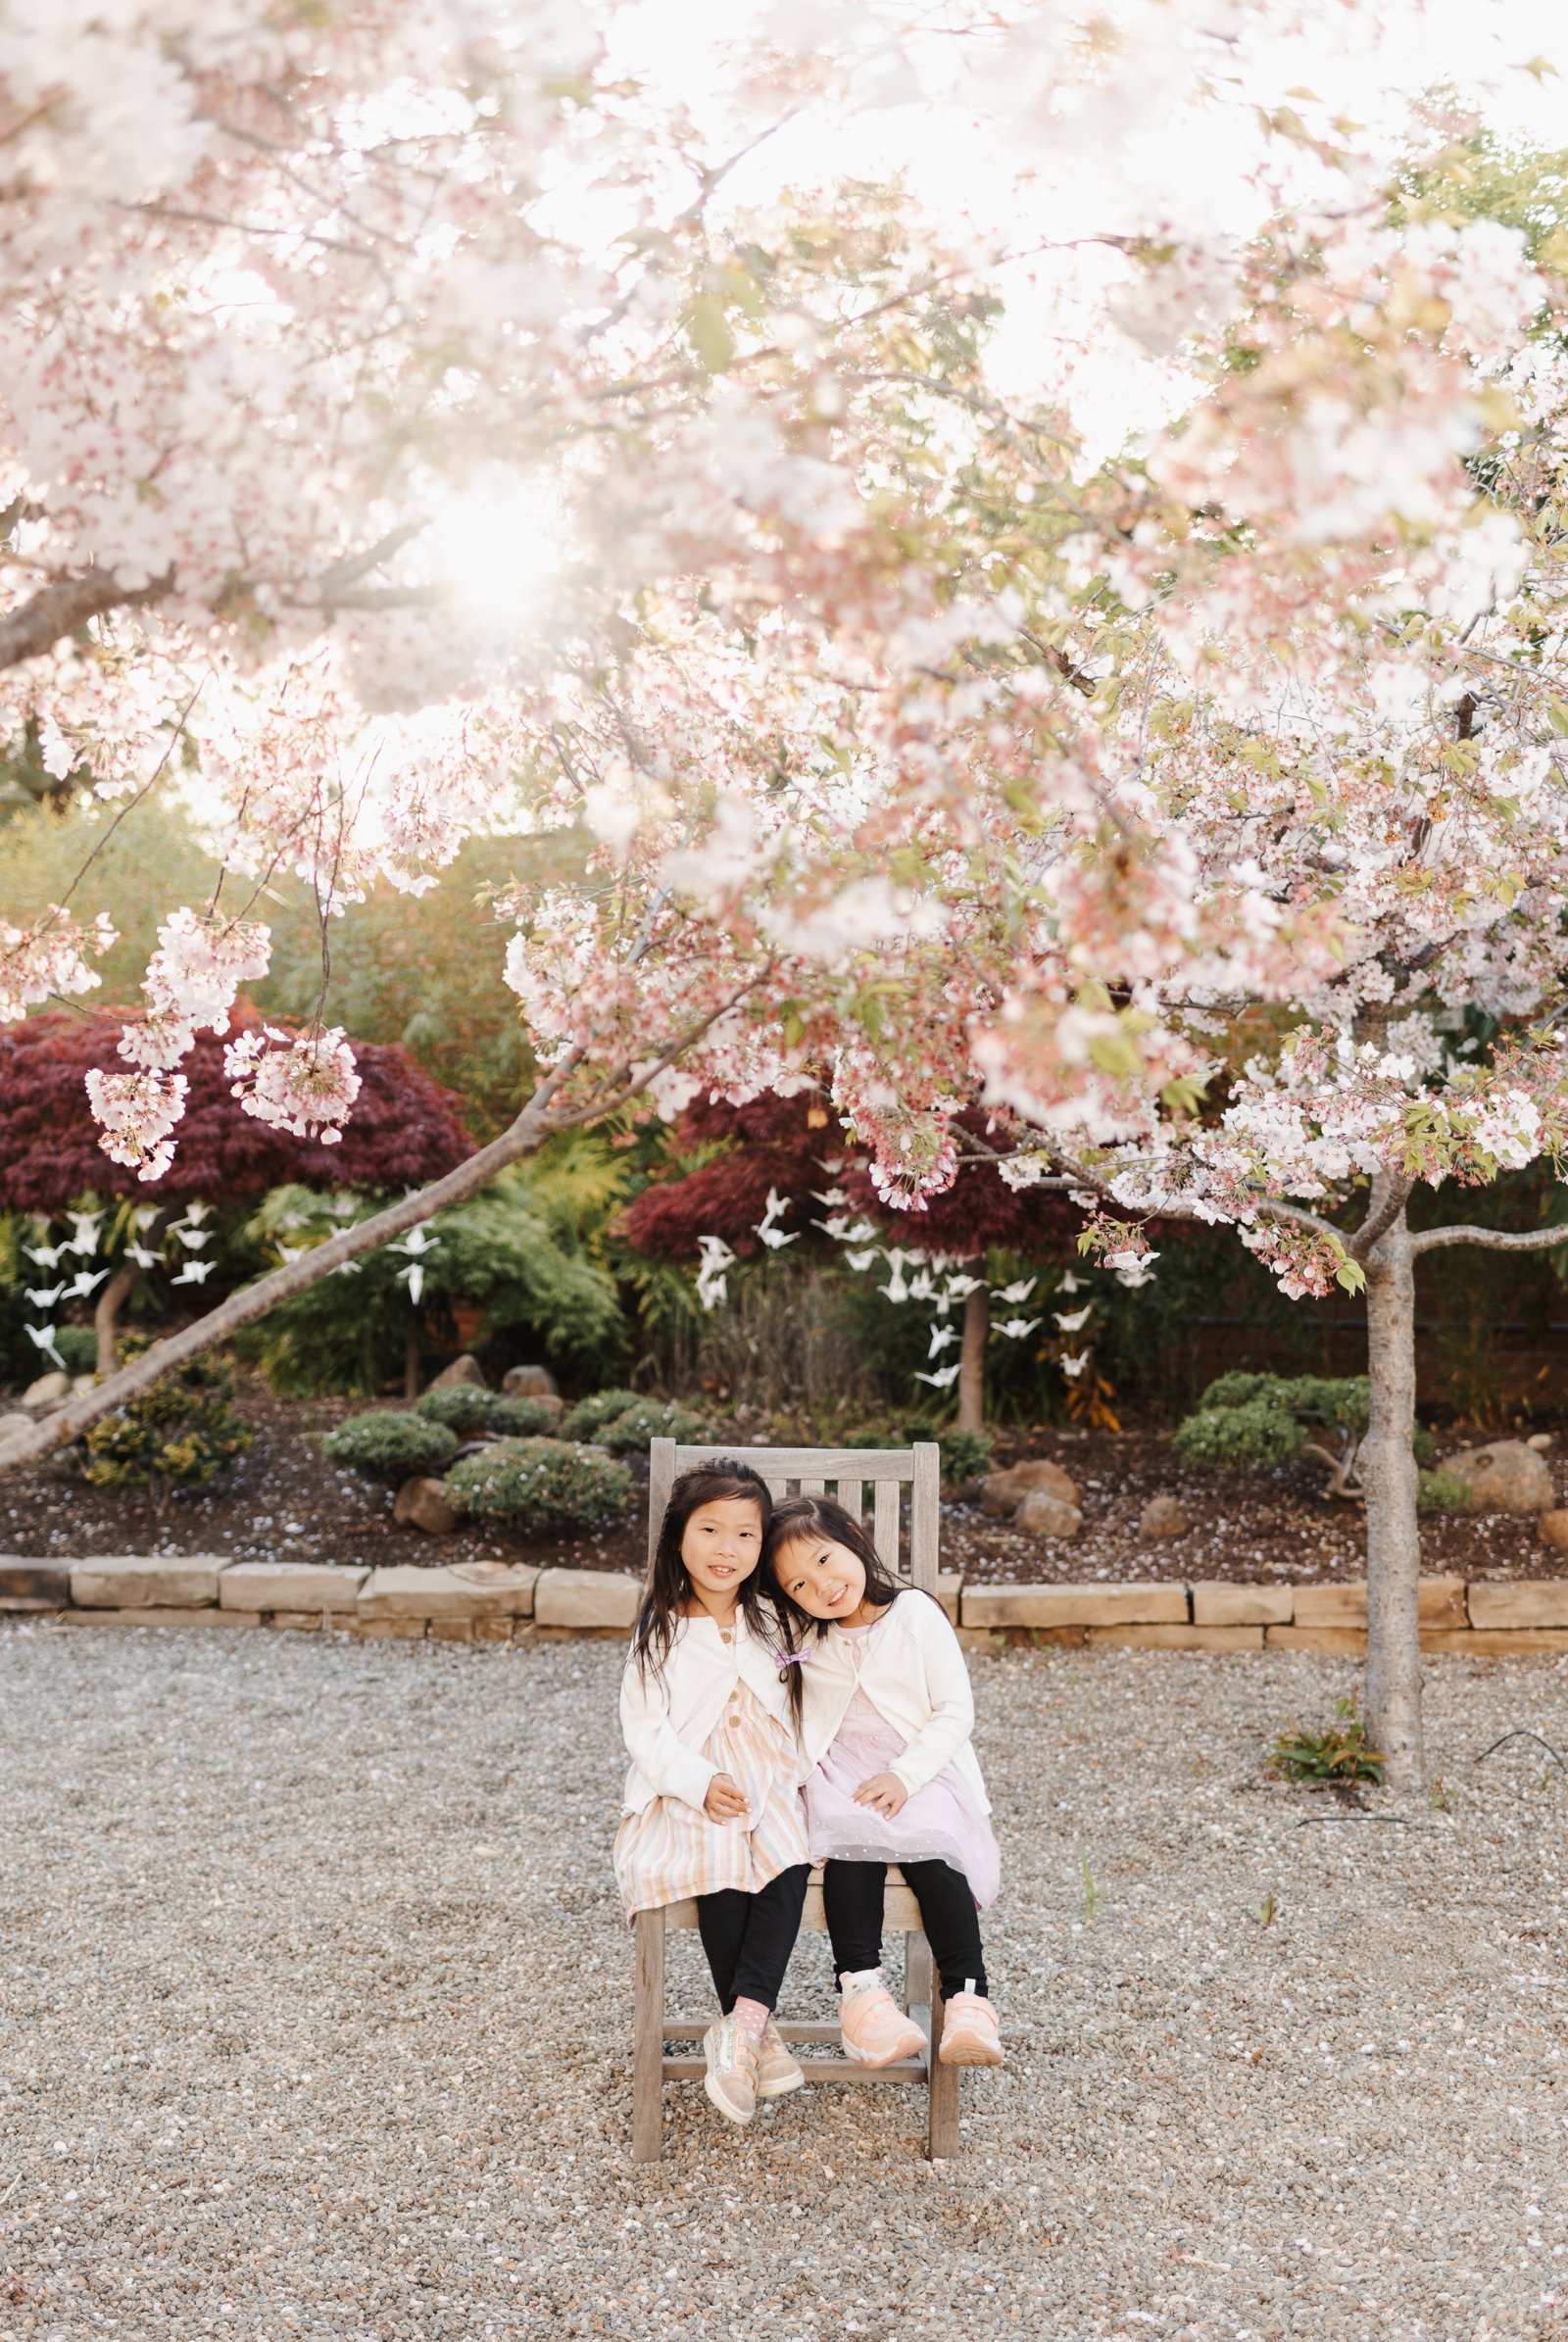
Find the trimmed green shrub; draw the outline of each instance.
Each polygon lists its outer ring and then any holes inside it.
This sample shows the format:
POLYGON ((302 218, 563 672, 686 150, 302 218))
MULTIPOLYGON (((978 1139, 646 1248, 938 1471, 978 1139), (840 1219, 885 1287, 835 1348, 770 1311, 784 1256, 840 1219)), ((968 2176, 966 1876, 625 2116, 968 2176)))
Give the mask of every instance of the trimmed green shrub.
MULTIPOLYGON (((1344 1497, 1360 1493, 1359 1452, 1369 1420, 1369 1378, 1284 1377, 1234 1372, 1218 1378, 1202 1392, 1198 1410, 1179 1426, 1172 1441, 1177 1460, 1192 1467, 1252 1469, 1290 1464, 1309 1454, 1329 1468, 1328 1494, 1344 1497)), ((1429 1462, 1436 1451, 1431 1434, 1418 1425, 1412 1435, 1412 1448, 1419 1462, 1429 1462)), ((1447 1477, 1422 1474, 1423 1480, 1447 1477)))
POLYGON ((147 1487, 160 1509, 173 1488, 204 1487, 250 1445, 255 1434, 233 1410, 234 1382, 224 1366, 213 1359, 198 1355, 92 1426, 83 1437, 84 1477, 96 1487, 147 1487))
MULTIPOLYGON (((991 1435, 955 1431, 943 1433, 939 1439, 942 1478, 945 1485, 956 1486, 984 1477, 991 1469, 995 1441, 991 1435)), ((911 1437, 928 1437, 929 1433, 923 1431, 916 1435, 911 1430, 911 1437)))
POLYGON ((428 1391, 414 1403, 416 1415, 443 1426, 463 1439, 485 1432, 516 1438, 548 1433, 552 1430, 556 1410, 534 1398, 513 1398, 475 1385, 459 1385, 428 1391))
POLYGON ((626 1469, 591 1445, 559 1439, 532 1438, 501 1440, 458 1462, 446 1476, 445 1487, 454 1508, 461 1514, 547 1530, 593 1524, 622 1510, 632 1493, 632 1478, 626 1469))
MULTIPOLYGON (((65 1370, 74 1376, 92 1373, 96 1370, 97 1354, 97 1341, 95 1329, 90 1326, 68 1325, 58 1328, 55 1337, 55 1345, 64 1362, 65 1370)), ((40 1353, 41 1366, 46 1368, 50 1362, 40 1353)))
POLYGON ((387 1411, 352 1417, 322 1439, 321 1453, 328 1462, 352 1467, 371 1478, 397 1483, 409 1478, 442 1473, 455 1456, 460 1441, 450 1428, 414 1413, 387 1411))
POLYGON ((611 1388, 599 1391, 581 1400, 565 1414, 559 1427, 559 1436, 565 1439, 595 1441, 610 1423, 632 1407, 642 1403, 642 1394, 621 1388, 611 1388))
POLYGON ((1418 1510, 1428 1510, 1463 1512, 1469 1509, 1471 1493, 1469 1484, 1457 1475, 1442 1469, 1423 1470, 1418 1473, 1418 1510))
POLYGON ((639 1400, 631 1407, 615 1415, 604 1428, 600 1441, 615 1456, 644 1452, 654 1438, 669 1438, 688 1444, 706 1443, 711 1438, 711 1427, 707 1420, 676 1401, 639 1400))

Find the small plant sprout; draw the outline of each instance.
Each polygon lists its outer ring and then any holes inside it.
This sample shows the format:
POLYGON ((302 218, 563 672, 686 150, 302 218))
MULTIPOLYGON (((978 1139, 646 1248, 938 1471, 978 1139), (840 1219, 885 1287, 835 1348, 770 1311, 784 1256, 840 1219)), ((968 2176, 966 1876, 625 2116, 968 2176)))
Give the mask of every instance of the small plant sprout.
POLYGON ((1096 1923, 1099 1914, 1104 1903, 1104 1891, 1095 1880, 1089 1858, 1086 1853, 1081 1859, 1081 1866, 1084 1888, 1085 1924, 1092 1927, 1096 1923))
POLYGON ((1273 1776, 1314 1787, 1350 1787, 1361 1781, 1382 1782, 1386 1761, 1380 1752, 1367 1747, 1365 1726, 1352 1695, 1337 1701, 1335 1724, 1321 1732, 1309 1732, 1293 1724, 1278 1735, 1265 1769, 1273 1776))
POLYGON ((1270 1927, 1276 1915, 1276 1902, 1272 1893, 1266 1893, 1258 1902, 1249 1907, 1250 1915, 1264 1930, 1270 1927))

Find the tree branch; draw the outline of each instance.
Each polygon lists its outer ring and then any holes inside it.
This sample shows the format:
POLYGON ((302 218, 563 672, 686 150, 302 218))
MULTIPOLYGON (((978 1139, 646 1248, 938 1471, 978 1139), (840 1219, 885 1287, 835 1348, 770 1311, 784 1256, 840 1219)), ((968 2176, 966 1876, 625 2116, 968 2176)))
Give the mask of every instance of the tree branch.
POLYGON ((1503 1232, 1474 1226, 1462 1225, 1430 1229, 1414 1235, 1411 1240, 1411 1251, 1417 1254, 1458 1244, 1472 1244, 1485 1248, 1518 1251, 1540 1250, 1568 1244, 1568 1226, 1550 1227, 1528 1232, 1503 1232))
POLYGON ((1399 1215, 1413 1188, 1413 1180, 1391 1176, 1387 1190, 1381 1201, 1370 1197, 1366 1215, 1347 1243, 1346 1249, 1353 1259, 1363 1262, 1374 1244, 1399 1215))
POLYGON ((110 572, 91 569, 79 575, 56 579, 38 590, 30 600, 0 618, 0 670, 48 653, 58 641, 76 632, 87 621, 118 608, 134 608, 160 599, 173 590, 172 571, 136 590, 122 586, 110 572))

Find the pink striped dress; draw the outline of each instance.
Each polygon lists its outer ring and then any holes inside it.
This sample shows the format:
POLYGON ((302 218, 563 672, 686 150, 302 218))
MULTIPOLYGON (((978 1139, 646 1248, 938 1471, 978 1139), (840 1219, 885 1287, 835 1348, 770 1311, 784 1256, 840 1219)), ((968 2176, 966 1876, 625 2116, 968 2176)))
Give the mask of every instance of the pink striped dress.
POLYGON ((762 1705, 747 1684, 739 1682, 726 1700, 725 1709, 701 1752, 717 1770, 729 1774, 747 1797, 747 1819, 718 1824, 680 1798, 658 1796, 640 1812, 624 1815, 612 1849, 615 1874, 628 1913, 661 1908, 690 1897, 733 1888, 754 1894, 786 1869, 808 1861, 797 1777, 798 1755, 792 1735, 762 1705))

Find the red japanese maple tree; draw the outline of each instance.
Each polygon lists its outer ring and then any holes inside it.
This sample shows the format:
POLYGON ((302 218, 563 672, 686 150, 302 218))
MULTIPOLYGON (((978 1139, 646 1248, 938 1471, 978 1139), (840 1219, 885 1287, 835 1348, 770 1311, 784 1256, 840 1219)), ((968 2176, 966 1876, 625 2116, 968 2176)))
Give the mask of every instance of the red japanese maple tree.
MULTIPOLYGON (((159 1208, 158 1234, 179 1206, 198 1198, 244 1204, 288 1182, 317 1188, 393 1195, 446 1174, 472 1151, 460 1098, 437 1083, 398 1046, 359 1044, 355 1062, 362 1082, 354 1118, 335 1147, 300 1138, 244 1110, 224 1070, 224 1039, 203 1034, 184 1062, 189 1088, 184 1119, 185 1143, 162 1176, 149 1184, 105 1155, 84 1082, 90 1069, 115 1069, 121 1021, 113 1012, 84 1018, 57 1012, 38 1014, 0 1034, 0 1208, 54 1216, 89 1197, 133 1197, 159 1208)), ((118 1312, 143 1273, 136 1261, 122 1256, 95 1304, 99 1374, 115 1371, 118 1312)), ((238 1034, 260 1029, 261 1018, 242 1002, 229 1021, 238 1034)))
POLYGON ((984 1414, 984 1356, 990 1326, 990 1293, 983 1272, 985 1254, 996 1249, 1037 1258, 1071 1257, 1082 1215, 1057 1189, 1010 1190, 995 1166, 1012 1147, 977 1109, 957 1116, 961 1151, 954 1183, 916 1211, 898 1210, 884 1200, 871 1177, 871 1158, 812 1093, 785 1097, 769 1090, 740 1107, 707 1094, 688 1105, 674 1134, 677 1152, 722 1143, 723 1152, 693 1169, 658 1180, 631 1202, 619 1219, 619 1232, 639 1252, 677 1263, 695 1262, 703 1236, 718 1237, 741 1258, 756 1257, 764 1246, 760 1227, 837 1250, 830 1223, 836 1214, 873 1223, 881 1236, 907 1253, 959 1260, 976 1279, 965 1298, 956 1391, 959 1429, 979 1430, 984 1414), (769 1212, 773 1195, 784 1208, 769 1212))

